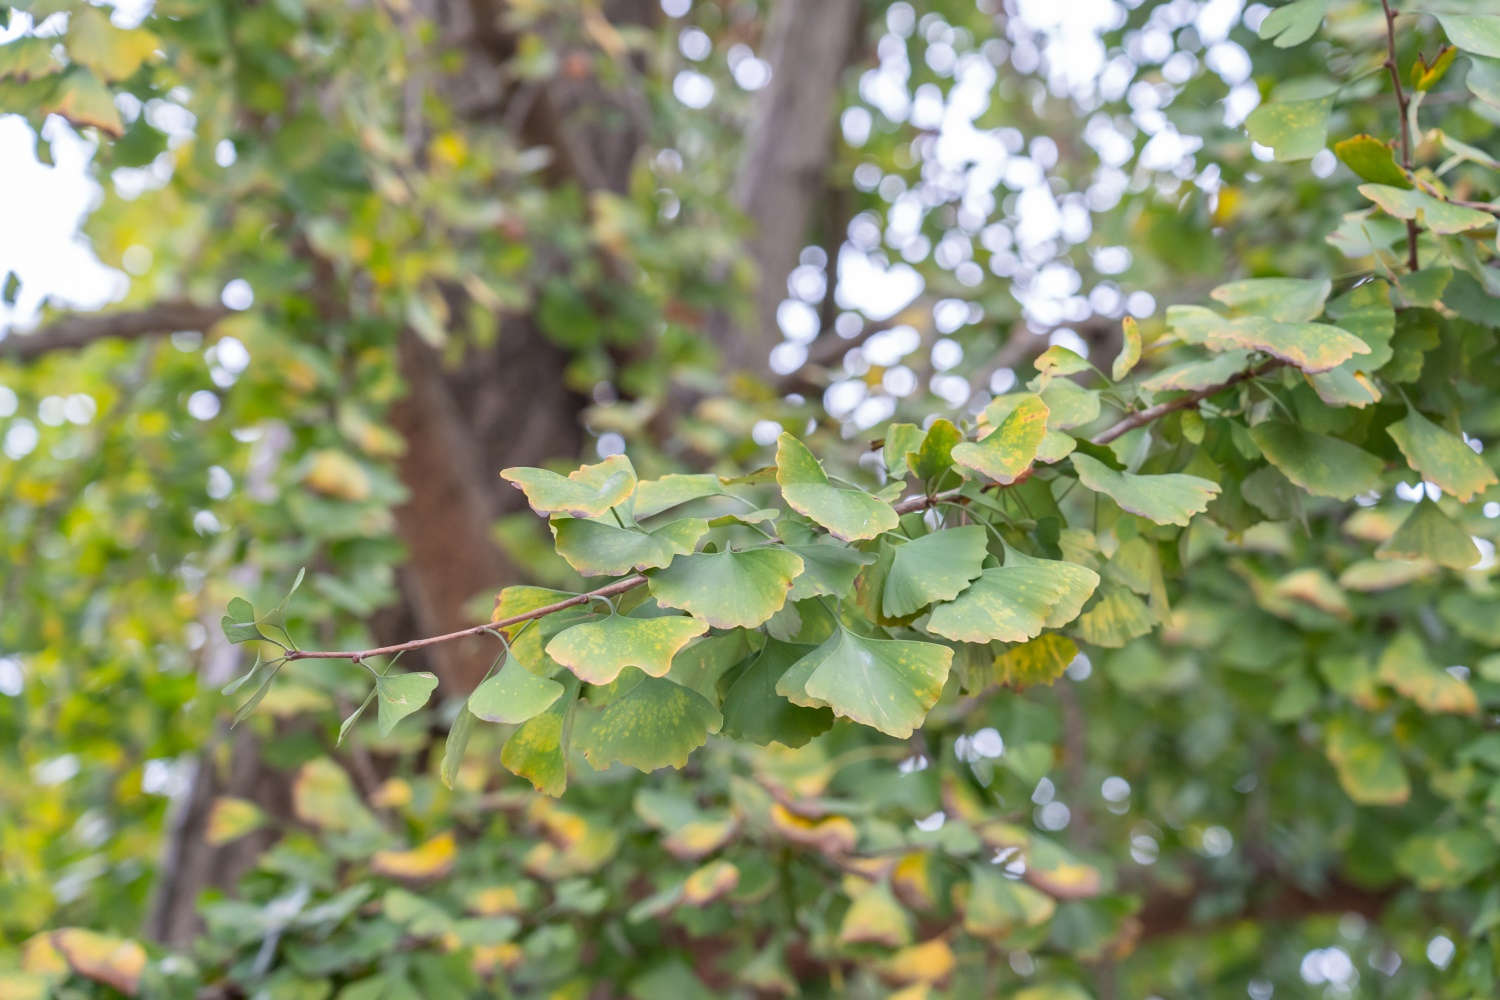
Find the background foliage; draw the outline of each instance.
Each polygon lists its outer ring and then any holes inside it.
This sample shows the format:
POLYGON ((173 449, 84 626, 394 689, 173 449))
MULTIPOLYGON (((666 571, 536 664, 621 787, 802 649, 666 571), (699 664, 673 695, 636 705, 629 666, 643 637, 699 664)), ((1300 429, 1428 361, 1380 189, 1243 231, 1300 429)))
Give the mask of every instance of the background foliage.
MULTIPOLYGON (((7 8, 0 104, 37 128, 37 155, 88 141, 101 196, 85 227, 94 253, 122 273, 123 300, 99 315, 49 310, 41 328, 0 338, 4 588, 0 632, 0 996, 842 995, 1072 997, 1475 996, 1497 991, 1500 638, 1496 262, 1500 17, 1478 2, 1433 9, 1354 2, 951 3, 255 3, 161 0, 144 11, 35 0, 7 8)), ((7 305, 43 297, 11 274, 7 305)))

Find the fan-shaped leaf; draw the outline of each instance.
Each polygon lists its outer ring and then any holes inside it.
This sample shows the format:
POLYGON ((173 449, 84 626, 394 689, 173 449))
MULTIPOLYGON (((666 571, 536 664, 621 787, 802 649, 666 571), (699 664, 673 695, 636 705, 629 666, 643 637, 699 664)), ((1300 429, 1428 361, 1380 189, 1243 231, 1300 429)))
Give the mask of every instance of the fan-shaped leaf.
POLYGON ((1306 323, 1321 315, 1332 284, 1328 279, 1317 280, 1286 278, 1259 278, 1242 280, 1221 285, 1212 290, 1211 297, 1237 312, 1251 314, 1282 323, 1306 323))
POLYGON ((818 523, 839 539, 849 541, 868 539, 895 528, 900 519, 890 505, 863 491, 833 486, 810 450, 793 436, 784 432, 778 441, 777 462, 777 478, 783 497, 791 508, 818 523))
POLYGON ((380 676, 376 683, 378 702, 378 725, 382 735, 388 735, 401 720, 424 707, 438 683, 437 677, 429 671, 380 676))
POLYGON ((1420 190, 1409 190, 1382 184, 1363 184, 1358 190, 1390 215, 1403 220, 1415 220, 1438 234, 1453 234, 1469 230, 1486 228, 1496 223, 1495 217, 1481 210, 1452 204, 1420 190))
POLYGON ((718 732, 723 721, 718 710, 698 693, 673 682, 636 673, 623 677, 613 698, 600 709, 592 709, 584 716, 575 739, 590 764, 600 770, 616 761, 647 772, 666 766, 682 768, 693 750, 705 743, 710 733, 718 732))
POLYGON ((523 492, 532 508, 539 514, 563 513, 577 518, 587 518, 601 516, 631 496, 637 485, 636 472, 627 456, 614 455, 597 464, 584 466, 565 476, 539 468, 515 467, 504 469, 500 475, 523 492))
POLYGON ((1009 564, 985 569, 974 583, 954 600, 934 609, 927 625, 931 632, 956 641, 982 643, 993 641, 1022 642, 1039 635, 1052 611, 1063 599, 1070 585, 1062 575, 1038 565, 1009 564))
POLYGON ((685 610, 716 628, 755 627, 763 623, 784 605, 794 580, 803 571, 803 560, 793 552, 768 547, 741 551, 726 550, 714 553, 700 553, 677 557, 668 568, 648 573, 652 594, 660 605, 685 610))
POLYGON ((796 705, 777 693, 777 684, 790 667, 812 651, 811 647, 768 639, 761 651, 734 680, 725 693, 723 705, 724 734, 761 745, 775 742, 793 748, 802 746, 831 727, 834 714, 827 708, 796 705))
POLYGON ((905 640, 888 640, 860 637, 842 628, 829 639, 786 670, 776 687, 778 693, 801 705, 826 705, 841 715, 895 737, 906 738, 921 723, 940 695, 952 662, 953 650, 937 644, 905 640))
POLYGON ((552 796, 559 796, 565 791, 567 780, 567 757, 570 747, 570 723, 575 709, 578 681, 564 673, 564 694, 550 705, 543 713, 528 720, 512 733, 502 748, 500 761, 507 770, 530 781, 536 790, 552 796))
POLYGON ((634 665, 653 677, 663 676, 669 671, 673 657, 693 639, 709 630, 706 622, 687 616, 637 618, 620 615, 611 616, 575 625, 559 633, 546 646, 546 654, 567 667, 582 680, 597 685, 612 683, 625 667, 634 665))
POLYGON ((575 570, 586 576, 627 574, 631 571, 665 567, 678 555, 691 553, 709 528, 708 522, 700 518, 686 518, 670 522, 648 532, 639 528, 623 527, 594 520, 564 517, 554 519, 552 525, 557 551, 575 570))
POLYGON ((1251 438, 1267 459, 1294 484, 1315 495, 1347 500, 1378 487, 1383 465, 1377 457, 1343 440, 1315 433, 1285 421, 1267 421, 1250 428, 1251 438))
POLYGON ((481 683, 471 694, 467 703, 468 711, 480 720, 504 724, 520 724, 538 715, 552 705, 563 693, 565 687, 557 681, 535 675, 514 657, 506 656, 499 671, 481 683))
POLYGON ((1381 738, 1368 733, 1348 719, 1336 719, 1328 724, 1325 733, 1325 752, 1337 772, 1341 786, 1355 802, 1367 805, 1398 805, 1407 801, 1410 794, 1410 786, 1404 766, 1389 737, 1381 738))
POLYGON ((1160 524, 1173 524, 1186 526, 1194 515, 1202 512, 1221 489, 1217 483, 1194 476, 1177 473, 1154 475, 1137 475, 1113 470, 1098 460, 1079 452, 1070 456, 1080 480, 1089 489, 1107 495, 1122 509, 1160 524))
POLYGON ((1401 524, 1393 535, 1375 551, 1378 559, 1415 560, 1424 559, 1452 569, 1467 569, 1479 561, 1482 556, 1469 533, 1445 514, 1436 502, 1424 498, 1401 524))
POLYGON ((994 431, 977 443, 962 443, 953 448, 954 463, 1001 484, 1012 483, 1033 464, 1047 431, 1048 407, 1039 396, 1025 396, 1011 411, 994 431))
POLYGON ((1496 473, 1461 438, 1443 429, 1414 410, 1410 410, 1404 419, 1388 426, 1386 431, 1395 441, 1411 468, 1462 502, 1466 502, 1497 482, 1496 473))
POLYGON ((896 547, 890 568, 885 578, 883 597, 883 613, 892 618, 913 614, 930 603, 953 599, 978 577, 987 554, 987 531, 982 525, 968 525, 930 533, 896 547))

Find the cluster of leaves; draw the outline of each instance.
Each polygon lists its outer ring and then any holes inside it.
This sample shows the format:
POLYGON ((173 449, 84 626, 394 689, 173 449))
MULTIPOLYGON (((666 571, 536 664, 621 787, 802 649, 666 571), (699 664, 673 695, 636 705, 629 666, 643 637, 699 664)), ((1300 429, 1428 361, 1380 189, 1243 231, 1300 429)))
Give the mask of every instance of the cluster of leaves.
MULTIPOLYGON (((272 369, 235 393, 242 420, 281 418, 297 427, 285 508, 221 507, 266 549, 264 568, 317 564, 291 623, 236 600, 222 627, 229 640, 278 650, 243 677, 247 718, 292 789, 286 817, 233 797, 213 805, 213 841, 277 835, 236 898, 205 903, 206 935, 189 956, 75 929, 41 933, 1 961, 0 990, 28 997, 59 990, 188 995, 204 986, 291 996, 424 996, 495 990, 582 995, 606 982, 627 994, 987 995, 1069 1000, 1112 978, 1118 994, 1244 995, 1247 977, 1295 995, 1307 989, 1306 950, 1339 945, 1393 992, 1489 996, 1497 983, 1500 748, 1480 723, 1500 705, 1494 447, 1499 435, 1493 158, 1475 145, 1494 124, 1494 14, 1401 17, 1403 47, 1438 28, 1456 48, 1397 67, 1415 95, 1404 116, 1416 139, 1410 166, 1383 141, 1354 135, 1334 147, 1353 173, 1299 195, 1325 213, 1364 199, 1330 240, 1358 269, 1331 282, 1282 276, 1330 269, 1304 239, 1244 256, 1252 277, 1125 333, 1109 374, 1062 346, 1040 356, 1033 381, 969 414, 887 426, 858 449, 789 416, 772 466, 747 474, 638 475, 623 455, 580 468, 506 470, 550 528, 562 573, 605 593, 516 586, 501 592, 490 628, 503 655, 477 689, 425 710, 437 680, 425 672, 347 670, 298 648, 289 632, 308 622, 329 642, 363 637, 328 623, 369 613, 390 595, 393 443, 355 398, 377 409, 396 395, 386 348, 398 322, 433 333, 445 301, 419 278, 504 274, 544 302, 549 334, 577 351, 576 382, 587 386, 618 358, 563 280, 531 289, 530 244, 488 235, 456 256, 428 217, 496 219, 381 154, 397 125, 352 98, 340 123, 308 96, 281 104, 290 77, 313 78, 311 63, 227 58, 291 36, 313 54, 352 37, 373 48, 325 66, 348 93, 379 94, 365 70, 403 65, 386 8, 283 4, 206 13, 167 5, 127 84, 162 101, 176 68, 153 65, 158 43, 184 47, 225 80, 194 79, 198 101, 243 92, 257 116, 285 116, 259 167, 247 143, 226 192, 246 206, 216 250, 280 308, 282 324, 244 317, 231 326, 272 369), (307 234, 353 289, 380 288, 365 311, 329 327, 309 307, 303 262, 255 255, 267 221, 311 203, 322 213, 307 234), (1327 897, 1331 903, 1293 928, 1234 921, 1327 897), (268 162, 277 165, 287 201, 259 196, 268 162), (377 165, 370 189, 346 182, 346 162, 377 165), (1435 932, 1457 953, 1427 962, 1435 932), (1422 269, 1408 271, 1403 241, 1414 238, 1422 269), (341 344, 327 356, 306 346, 323 335, 341 344), (1228 925, 1183 944, 1176 931, 1228 925)), ((1299 0, 1262 21, 1261 32, 1308 64, 1350 73, 1337 95, 1287 85, 1248 124, 1281 159, 1309 155, 1369 108, 1388 26, 1375 7, 1299 0)), ((57 662, 30 660, 100 704, 27 720, 31 760, 98 738, 125 699, 110 683, 155 665, 144 638, 181 631, 196 612, 163 602, 162 623, 60 611, 39 592, 28 602, 57 662), (105 624, 124 633, 109 669, 73 683, 65 636, 105 624)), ((651 244, 650 191, 580 223, 566 196, 526 188, 515 209, 548 246, 651 244)), ((185 192, 204 179, 219 122, 206 113, 167 197, 105 215, 103 247, 124 250, 149 211, 193 234, 216 224, 185 192)), ((80 517, 66 528, 91 559, 48 577, 93 586, 92 563, 134 580, 145 517, 107 533, 80 517)), ((648 257, 652 295, 702 295, 703 227, 682 226, 648 257)), ((113 69, 49 46, 13 78, 57 88, 21 95, 35 113, 113 69)), ((456 132, 431 144, 469 198, 531 175, 509 149, 477 162, 456 132)), ((744 406, 719 403, 694 438, 750 455, 744 406)), ((165 731, 193 684, 132 703, 131 727, 165 731)), ((194 436, 157 427, 132 462, 167 464, 194 436)), ((183 393, 195 353, 153 360, 164 399, 183 393)), ((84 810, 48 800, 25 839, 44 840, 84 810)), ((1157 244, 1194 224, 1187 209, 1143 223, 1157 244)), ((1213 221, 1261 222, 1224 192, 1213 221)), ((644 419, 627 405, 597 415, 632 433, 644 419)), ((543 75, 550 54, 531 44, 521 64, 543 75)), ((203 575, 206 565, 166 549, 155 556, 203 575)), ((140 783, 134 748, 112 781, 140 783)), ((227 543, 206 567, 228 567, 244 550, 227 543)), ((163 521, 192 519, 180 498, 157 512, 163 521)), ((194 247, 162 240, 163 269, 194 247)), ((123 156, 143 114, 103 156, 123 156)), ((36 466, 20 484, 38 492, 50 466, 36 466)), ((9 525, 19 552, 37 521, 9 525)), ((151 752, 181 752, 182 728, 151 752)), ((662 461, 631 441, 640 468, 662 461)), ((1286 197, 1263 183, 1245 198, 1286 197)))

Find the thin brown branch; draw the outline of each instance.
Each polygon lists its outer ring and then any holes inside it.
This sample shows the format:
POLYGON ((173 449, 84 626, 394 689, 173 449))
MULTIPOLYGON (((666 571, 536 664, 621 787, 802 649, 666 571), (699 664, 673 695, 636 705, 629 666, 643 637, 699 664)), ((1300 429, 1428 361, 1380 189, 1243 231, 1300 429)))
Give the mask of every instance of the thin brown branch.
MULTIPOLYGON (((535 619, 598 599, 618 596, 645 584, 648 579, 639 573, 593 590, 572 596, 558 602, 505 618, 472 626, 456 631, 385 646, 361 650, 292 650, 285 654, 287 660, 318 659, 345 659, 356 661, 397 654, 482 634, 535 619)), ((1266 373, 1285 363, 1274 359, 1241 372, 1219 384, 1189 393, 1184 396, 1131 414, 1092 439, 1092 444, 1103 445, 1134 429, 1175 411, 1195 406, 1204 399, 1234 385, 1266 373)), ((967 499, 958 488, 932 494, 922 494, 906 497, 892 505, 897 514, 909 514, 929 509, 943 503, 966 503, 967 499)), ((1015 485, 1029 478, 1029 469, 1008 485, 1015 485)), ((991 484, 990 489, 1003 484, 991 484)))
POLYGON ((1317 890, 1306 890, 1272 874, 1256 879, 1241 910, 1202 921, 1194 920, 1192 901, 1194 897, 1211 890, 1208 885, 1199 885, 1185 893, 1164 893, 1150 895, 1135 917, 1141 940, 1219 929, 1241 921, 1290 921, 1319 915, 1358 913, 1374 923, 1397 893, 1397 887, 1369 889, 1334 876, 1317 890))
POLYGON ((1154 405, 1128 415, 1092 439, 1092 444, 1103 445, 1113 441, 1128 432, 1151 422, 1172 412, 1197 406, 1203 400, 1237 384, 1267 373, 1286 363, 1278 359, 1272 359, 1252 368, 1242 371, 1220 383, 1193 391, 1175 399, 1154 405))
POLYGON ((100 339, 138 339, 165 335, 180 331, 205 331, 233 312, 225 306, 207 306, 185 301, 166 301, 139 309, 84 315, 69 315, 31 333, 8 332, 0 342, 0 360, 30 363, 53 351, 83 349, 100 339))
MULTIPOLYGON (((1411 138, 1408 117, 1409 100, 1402 85, 1396 51, 1395 22, 1398 15, 1390 6, 1389 0, 1381 0, 1386 24, 1387 56, 1384 64, 1392 81, 1399 112, 1399 121, 1402 159, 1401 165, 1409 175, 1413 167, 1411 138)), ((1417 247, 1418 229, 1414 219, 1407 219, 1406 226, 1408 253, 1408 267, 1413 273, 1419 269, 1418 251, 1417 247)))

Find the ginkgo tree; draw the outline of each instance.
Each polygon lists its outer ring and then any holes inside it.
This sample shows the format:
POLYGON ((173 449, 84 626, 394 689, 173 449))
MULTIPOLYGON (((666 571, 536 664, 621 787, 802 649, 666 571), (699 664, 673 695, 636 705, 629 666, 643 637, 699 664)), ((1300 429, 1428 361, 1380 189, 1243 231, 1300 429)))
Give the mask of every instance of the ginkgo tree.
POLYGON ((175 838, 160 883, 225 858, 238 879, 140 940, 130 891, 44 909, 16 892, 0 995, 531 996, 1206 997, 1296 995, 1488 996, 1500 988, 1500 641, 1499 318, 1500 17, 1478 2, 1426 8, 1321 0, 1247 9, 1230 36, 1251 53, 1259 103, 1239 127, 1212 114, 1232 52, 1191 4, 1118 5, 1100 43, 1133 74, 1128 89, 1068 92, 1062 42, 992 4, 869 4, 875 76, 816 89, 815 41, 859 51, 854 5, 504 6, 482 27, 417 6, 163 4, 129 28, 87 6, 49 1, 24 7, 46 28, 0 45, 5 107, 94 130, 116 176, 166 155, 160 191, 108 200, 94 226, 106 250, 152 237, 151 290, 190 296, 243 273, 256 303, 82 316, 0 341, 28 406, 74 379, 115 379, 93 450, 59 436, 14 473, 5 552, 57 535, 2 641, 26 656, 26 712, 6 774, 79 757, 109 780, 69 786, 4 830, 7 861, 31 885, 106 815, 148 831, 161 817, 133 801, 135 728, 162 754, 201 750, 200 779, 171 826, 201 828, 202 854, 175 838), (1070 211, 1103 204, 1081 236, 1022 244, 1021 198, 952 196, 955 167, 925 140, 923 101, 968 107, 965 78, 984 83, 994 158, 1026 156, 1070 211), (721 201, 729 171, 713 154, 743 141, 742 192, 782 167, 762 136, 824 151, 836 117, 844 140, 815 170, 854 177, 792 226, 792 257, 766 255, 782 220, 721 201), (885 328, 840 298, 841 258, 896 236, 919 204, 919 228, 900 249, 935 294, 885 328), (152 464, 192 470, 244 444, 224 537, 173 490, 150 503, 152 464), (255 361, 226 397, 237 431, 212 442, 175 423, 204 366, 183 327, 207 331, 213 385, 233 382, 231 336, 255 361), (169 683, 176 631, 213 619, 240 674, 169 683), (1062 272, 1098 283, 1092 340, 1060 320, 1048 338, 1030 332, 1062 272), (1204 159, 1119 173, 1110 146, 1167 130, 1202 140, 1204 159), (716 373, 820 308, 819 328, 786 373, 716 373), (930 327, 929 392, 905 391, 881 347, 930 327), (1127 310, 1102 264, 1119 248, 1165 307, 1127 310), (775 65, 757 111, 732 103, 747 73, 746 37, 775 65), (782 275, 741 275, 740 254, 792 274, 790 308, 748 317, 782 275), (722 117, 687 115, 719 71, 693 53, 725 46, 722 117), (498 534, 523 572, 494 571, 491 492, 513 505, 498 534), (914 95, 908 121, 880 96, 887 72, 914 95), (599 461, 538 437, 595 432, 599 461), (169 105, 198 116, 193 135, 159 129, 169 105), (80 454, 97 456, 59 490, 45 477, 80 454), (542 400, 554 383, 578 394, 559 419, 542 400), (485 434, 435 435, 459 411, 485 434), (826 130, 776 116, 796 104, 826 130), (126 613, 147 579, 150 616, 126 613))

